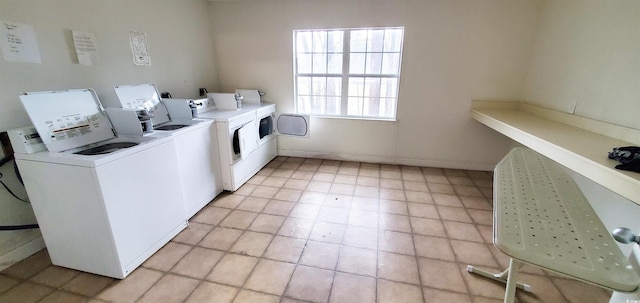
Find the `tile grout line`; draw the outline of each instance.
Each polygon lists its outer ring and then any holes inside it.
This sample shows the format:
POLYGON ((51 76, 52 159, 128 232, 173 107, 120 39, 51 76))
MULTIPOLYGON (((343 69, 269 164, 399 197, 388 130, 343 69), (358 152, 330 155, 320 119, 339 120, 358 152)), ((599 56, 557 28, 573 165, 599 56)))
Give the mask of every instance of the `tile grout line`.
MULTIPOLYGON (((313 224, 310 229, 309 235, 305 237, 305 243, 299 257, 295 264, 294 270, 291 274, 287 283, 284 289, 283 294, 280 301, 281 303, 286 297, 286 291, 289 287, 298 266, 306 266, 299 263, 306 250, 310 239, 311 238, 311 234, 317 222, 317 216, 320 214, 316 214, 313 224)), ((286 217, 290 218, 291 213, 293 212, 294 206, 289 213, 290 214, 286 217)), ((330 300, 330 292, 328 297, 327 301, 330 300)), ((296 204, 299 203, 299 198, 296 202, 296 204)), ((322 203, 323 205, 325 201, 323 199, 322 203)), ((334 273, 334 277, 331 279, 335 278, 335 270, 334 273)), ((282 228, 282 225, 278 231, 282 228)), ((324 199, 326 199, 326 195, 325 197, 324 199)), ((333 279, 332 284, 333 286, 333 279)), ((330 290, 331 293, 331 287, 330 290)))

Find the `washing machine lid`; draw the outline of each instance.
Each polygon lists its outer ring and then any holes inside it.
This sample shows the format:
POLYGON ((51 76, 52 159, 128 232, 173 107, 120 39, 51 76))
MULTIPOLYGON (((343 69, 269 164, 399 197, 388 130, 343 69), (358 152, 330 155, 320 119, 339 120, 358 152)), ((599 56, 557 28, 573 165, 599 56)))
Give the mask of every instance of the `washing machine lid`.
POLYGON ((115 86, 114 90, 120 103, 122 108, 137 109, 146 109, 153 113, 154 117, 151 119, 154 125, 155 126, 171 121, 166 107, 162 101, 155 84, 149 83, 150 84, 126 85, 115 86))
POLYGON ((93 89, 77 89, 79 90, 35 92, 23 93, 19 97, 30 119, 49 151, 58 152, 67 150, 115 138, 115 133, 111 124, 105 113, 97 96, 93 89))

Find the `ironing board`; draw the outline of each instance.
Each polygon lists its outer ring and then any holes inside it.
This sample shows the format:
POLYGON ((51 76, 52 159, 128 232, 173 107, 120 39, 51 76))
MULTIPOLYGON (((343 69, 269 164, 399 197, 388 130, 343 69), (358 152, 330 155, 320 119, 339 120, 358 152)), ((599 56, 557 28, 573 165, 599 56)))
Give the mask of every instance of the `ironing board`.
POLYGON ((589 203, 571 177, 567 175, 557 163, 529 149, 520 147, 514 149, 497 164, 494 173, 493 241, 495 246, 501 251, 511 257, 509 268, 496 275, 469 265, 467 271, 506 283, 504 303, 514 303, 516 287, 531 292, 531 286, 516 282, 519 269, 523 264, 530 264, 552 271, 598 286, 622 292, 633 292, 639 288, 640 278, 630 265, 589 203))

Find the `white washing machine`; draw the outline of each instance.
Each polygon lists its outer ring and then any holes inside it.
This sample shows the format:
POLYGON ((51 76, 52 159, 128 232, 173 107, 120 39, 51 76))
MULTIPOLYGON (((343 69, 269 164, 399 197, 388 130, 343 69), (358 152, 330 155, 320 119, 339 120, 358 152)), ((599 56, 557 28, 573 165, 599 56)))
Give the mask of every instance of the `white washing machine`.
POLYGON ((156 132, 168 133, 173 136, 176 143, 176 149, 180 174, 180 183, 182 187, 186 209, 187 220, 189 219, 214 199, 219 194, 223 191, 221 166, 219 157, 218 136, 214 120, 203 120, 198 124, 172 131, 158 131, 156 132))
POLYGON ((189 99, 160 99, 158 91, 154 84, 142 84, 138 85, 116 86, 114 89, 123 108, 130 108, 141 107, 145 103, 150 104, 154 108, 152 121, 153 121, 154 133, 165 133, 171 135, 176 143, 180 181, 184 197, 187 220, 194 215, 223 191, 220 160, 218 154, 218 136, 214 121, 209 119, 193 119, 189 105, 189 99))
POLYGON ((87 89, 59 92, 28 93, 19 96, 48 151, 26 154, 15 154, 16 160, 53 264, 97 274, 121 279, 125 277, 182 230, 186 227, 186 214, 180 182, 175 142, 171 136, 158 134, 142 137, 116 137, 114 129, 104 113, 95 92, 87 89))

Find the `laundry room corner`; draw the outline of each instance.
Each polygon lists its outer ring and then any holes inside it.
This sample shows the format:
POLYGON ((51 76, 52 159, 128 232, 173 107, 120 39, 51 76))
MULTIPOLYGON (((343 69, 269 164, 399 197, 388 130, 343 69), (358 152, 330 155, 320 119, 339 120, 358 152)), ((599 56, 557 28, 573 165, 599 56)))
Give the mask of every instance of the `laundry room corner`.
MULTIPOLYGON (((32 29, 41 62, 13 62, 0 57, 0 132, 31 125, 29 119, 19 100, 19 95, 26 92, 93 88, 106 105, 112 105, 118 102, 113 90, 114 85, 134 83, 155 83, 164 91, 169 91, 178 96, 194 97, 198 95, 198 88, 205 87, 212 91, 217 89, 218 83, 210 29, 209 0, 179 1, 153 0, 129 1, 95 1, 67 0, 61 2, 32 0, 20 1, 2 1, 0 3, 0 24, 16 24, 32 29), (91 64, 81 64, 74 48, 73 31, 94 34, 96 51, 91 64), (130 40, 130 32, 146 33, 150 59, 150 65, 135 65, 130 40)), ((45 246, 39 231, 35 229, 28 231, 0 231, 0 269, 7 267, 45 246)), ((36 221, 29 204, 16 200, 4 188, 0 188, 0 225, 32 224, 36 221)), ((0 168, 3 175, 2 179, 19 197, 26 197, 26 192, 15 176, 13 161, 9 161, 0 168)))

